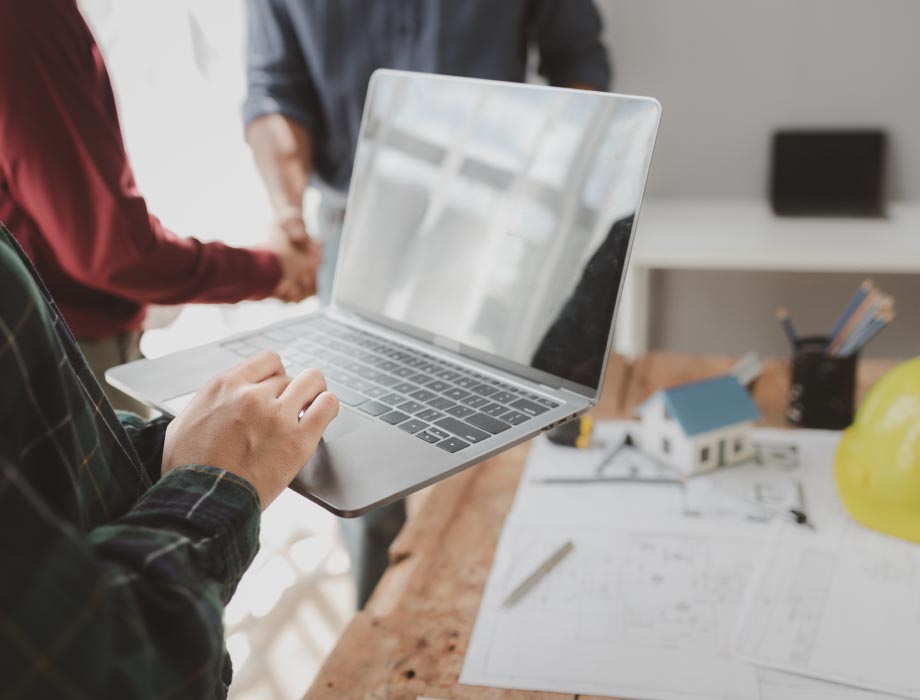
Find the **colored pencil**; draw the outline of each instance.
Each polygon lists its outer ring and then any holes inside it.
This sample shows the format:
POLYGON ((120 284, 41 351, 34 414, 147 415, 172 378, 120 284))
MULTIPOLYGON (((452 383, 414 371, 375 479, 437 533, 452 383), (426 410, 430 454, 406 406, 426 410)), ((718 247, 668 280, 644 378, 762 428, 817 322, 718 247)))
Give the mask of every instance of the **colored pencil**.
POLYGON ((883 294, 879 291, 868 307, 863 315, 859 318, 855 322, 845 335, 841 333, 839 345, 836 350, 836 354, 842 354, 843 348, 852 345, 852 341, 858 338, 866 327, 877 318, 880 313, 891 309, 892 301, 890 296, 883 294))
POLYGON ((838 356, 845 357, 852 355, 863 343, 863 337, 869 337, 880 326, 885 324, 880 317, 873 317, 865 327, 858 332, 854 333, 843 343, 838 351, 838 356))
POLYGON ((853 339, 851 343, 845 348, 841 350, 841 355, 846 356, 851 355, 860 350, 895 318, 895 314, 892 310, 891 312, 883 313, 874 319, 864 330, 859 338, 853 339))
POLYGON ((864 315, 868 313, 877 300, 879 293, 877 289, 873 287, 863 299, 844 324, 842 328, 836 335, 832 337, 829 345, 827 349, 827 354, 832 355, 836 355, 842 343, 860 321, 864 315))
POLYGON ((865 314, 853 327, 845 338, 843 338, 835 354, 841 356, 845 356, 852 353, 855 348, 860 346, 860 341, 867 327, 874 323, 883 314, 891 311, 893 306, 893 298, 888 295, 880 295, 865 314))
POLYGON ((873 284, 870 279, 866 279, 861 284, 848 303, 830 332, 829 336, 829 343, 841 330, 851 315, 871 290, 873 288, 873 284))
POLYGON ((860 346, 856 349, 860 349, 863 347, 873 338, 891 323, 894 319, 896 315, 894 311, 889 312, 878 319, 882 322, 862 339, 860 346))

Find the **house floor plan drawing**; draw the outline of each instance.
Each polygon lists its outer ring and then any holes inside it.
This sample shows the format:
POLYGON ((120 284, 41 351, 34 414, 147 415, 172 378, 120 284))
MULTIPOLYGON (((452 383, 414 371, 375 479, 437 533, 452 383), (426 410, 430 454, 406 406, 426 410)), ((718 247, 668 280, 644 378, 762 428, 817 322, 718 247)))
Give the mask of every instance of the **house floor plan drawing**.
POLYGON ((733 653, 732 638, 748 588, 763 558, 775 522, 721 511, 727 497, 756 495, 754 506, 781 507, 790 499, 805 499, 817 523, 828 523, 833 515, 833 481, 826 465, 836 443, 833 434, 804 431, 755 431, 754 440, 765 446, 751 464, 692 478, 696 513, 688 516, 685 489, 645 482, 631 483, 546 485, 546 477, 588 475, 633 424, 604 423, 596 427, 597 447, 581 450, 554 446, 542 439, 535 442, 514 503, 504 525, 460 677, 462 684, 662 700, 879 700, 885 696, 755 665, 733 653), (574 550, 512 606, 502 604, 514 587, 566 541, 572 541, 574 550))
POLYGON ((516 529, 504 550, 512 556, 496 558, 496 582, 488 588, 481 609, 492 611, 487 622, 481 615, 460 681, 465 683, 617 695, 626 697, 687 698, 735 698, 760 700, 756 669, 729 657, 726 642, 748 577, 756 564, 759 542, 742 536, 717 539, 682 532, 677 523, 673 529, 642 529, 608 532, 596 529, 568 529, 565 533, 575 544, 574 551, 512 608, 496 605, 514 586, 520 576, 557 544, 559 529, 535 526, 516 529), (649 695, 649 680, 657 676, 657 689, 649 695))
POLYGON ((736 639, 737 651, 745 658, 758 664, 911 698, 920 698, 920 669, 915 662, 920 643, 920 548, 864 529, 850 521, 835 532, 824 534, 787 527, 779 528, 743 614, 736 639))

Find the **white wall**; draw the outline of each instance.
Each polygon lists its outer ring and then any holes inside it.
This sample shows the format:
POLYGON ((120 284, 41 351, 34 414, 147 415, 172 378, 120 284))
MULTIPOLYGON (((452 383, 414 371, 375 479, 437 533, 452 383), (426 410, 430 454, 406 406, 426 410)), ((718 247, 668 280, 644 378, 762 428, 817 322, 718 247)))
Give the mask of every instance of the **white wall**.
POLYGON ((920 3, 915 0, 598 0, 605 20, 607 41, 614 55, 617 91, 655 95, 663 104, 662 126, 648 193, 659 196, 750 197, 766 193, 770 133, 779 126, 883 126, 891 135, 889 192, 895 199, 920 199, 920 3))
MULTIPOLYGON (((598 0, 606 23, 606 38, 614 57, 617 91, 654 95, 663 103, 662 127, 647 194, 659 197, 766 198, 770 135, 775 128, 787 126, 881 126, 890 132, 887 188, 892 199, 920 199, 920 6, 917 0, 598 0)), ((784 354, 788 349, 771 316, 777 304, 790 306, 803 331, 825 331, 862 276, 715 272, 661 272, 653 276, 651 346, 679 351, 784 354)), ((908 356, 920 353, 920 278, 905 275, 872 277, 898 295, 898 319, 867 350, 872 355, 908 356)))
MULTIPOLYGON (((753 350, 765 355, 784 357, 790 354, 789 346, 774 316, 776 306, 791 308, 797 331, 802 335, 823 334, 827 332, 864 276, 855 274, 828 274, 689 271, 657 272, 653 275, 652 314, 650 329, 652 347, 678 350, 683 352, 743 354, 753 350)), ((872 279, 897 298, 898 315, 894 322, 866 347, 861 355, 873 357, 908 357, 920 354, 920 278, 906 275, 873 275, 872 279)))

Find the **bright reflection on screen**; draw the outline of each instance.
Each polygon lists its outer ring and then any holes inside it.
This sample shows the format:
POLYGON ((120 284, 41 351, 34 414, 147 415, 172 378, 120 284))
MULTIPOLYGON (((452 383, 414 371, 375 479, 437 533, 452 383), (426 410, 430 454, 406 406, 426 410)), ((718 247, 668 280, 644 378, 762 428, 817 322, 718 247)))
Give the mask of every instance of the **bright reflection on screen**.
POLYGON ((510 362, 526 365, 589 387, 597 386, 636 213, 641 199, 658 122, 658 107, 655 101, 597 93, 542 89, 517 85, 384 72, 377 74, 369 92, 365 128, 358 147, 335 295, 337 303, 454 341, 510 362))

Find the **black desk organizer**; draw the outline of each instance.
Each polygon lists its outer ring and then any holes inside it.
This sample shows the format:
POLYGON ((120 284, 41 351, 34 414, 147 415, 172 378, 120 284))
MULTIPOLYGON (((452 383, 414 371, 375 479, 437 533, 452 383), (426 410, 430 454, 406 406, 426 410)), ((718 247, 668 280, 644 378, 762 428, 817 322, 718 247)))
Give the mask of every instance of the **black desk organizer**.
POLYGON ((825 429, 844 429, 853 421, 858 353, 844 357, 831 357, 824 352, 829 338, 816 336, 800 338, 796 344, 791 367, 791 382, 786 417, 789 422, 799 427, 825 429))

